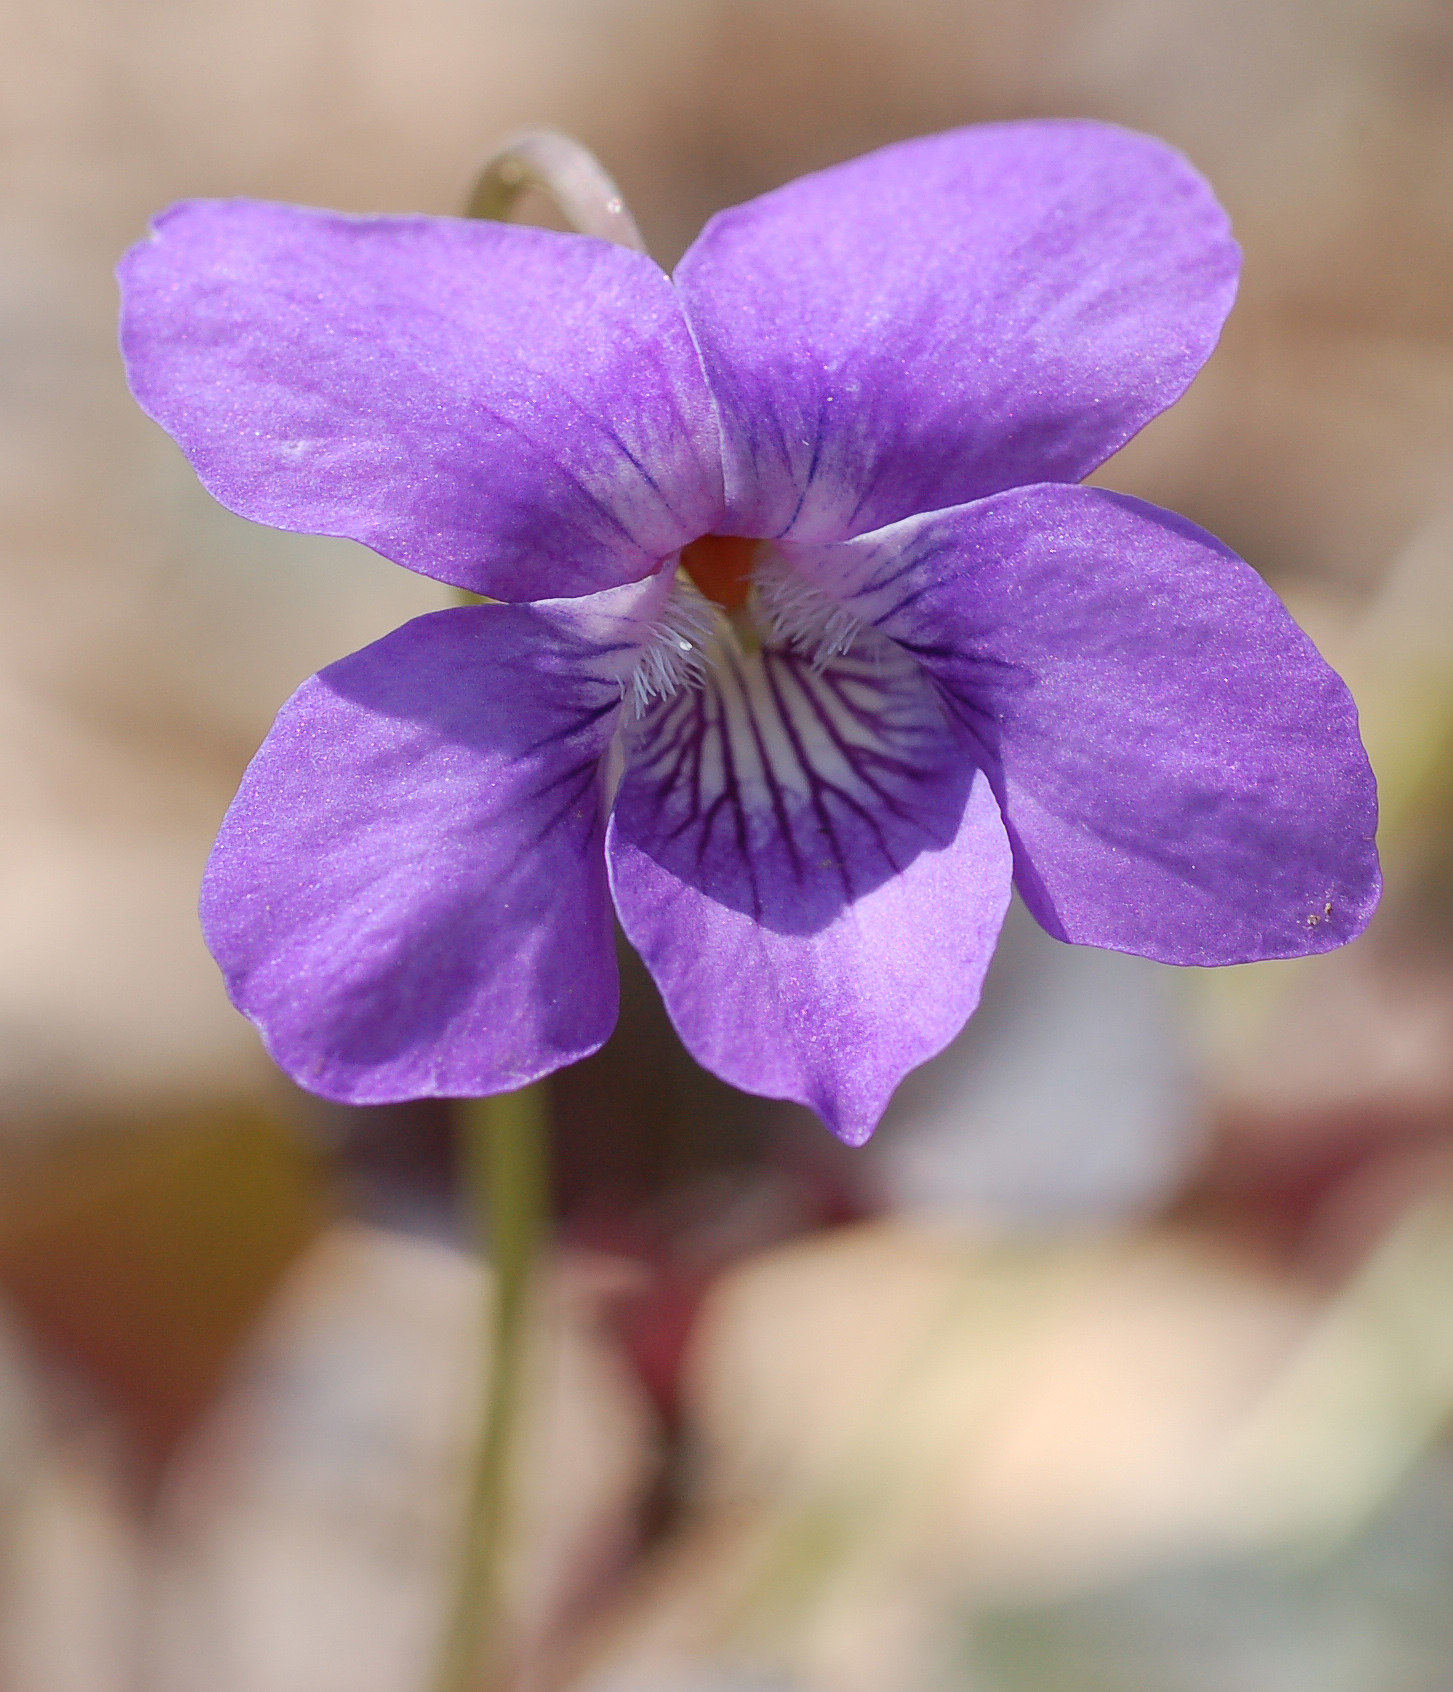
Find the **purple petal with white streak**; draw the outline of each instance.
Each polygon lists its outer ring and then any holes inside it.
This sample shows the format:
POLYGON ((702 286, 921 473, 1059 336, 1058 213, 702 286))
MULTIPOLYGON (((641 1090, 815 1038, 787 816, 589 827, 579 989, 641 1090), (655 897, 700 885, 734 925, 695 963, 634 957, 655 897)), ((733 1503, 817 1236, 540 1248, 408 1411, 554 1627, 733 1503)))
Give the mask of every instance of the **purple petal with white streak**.
POLYGON ((802 574, 915 655, 939 684, 1000 796, 1024 900, 1055 936, 1183 964, 1213 965, 1330 951, 1362 931, 1379 897, 1375 787, 1349 692, 1255 572, 1210 535, 1172 513, 1102 490, 1042 484, 908 521, 837 546, 783 548, 802 574))
POLYGON ((635 726, 608 838, 612 888, 624 929, 648 965, 684 1043, 704 1066, 745 1090, 807 1103, 849 1144, 867 1139, 903 1074, 947 1045, 974 1009, 1008 898, 1011 856, 989 785, 969 761, 916 667, 868 634, 863 651, 816 668, 804 654, 778 649, 747 657, 725 639, 703 689, 680 692, 635 726))
POLYGON ((722 500, 715 411, 678 302, 666 277, 647 257, 598 240, 500 224, 424 217, 365 218, 241 200, 181 203, 122 261, 122 345, 135 397, 179 442, 210 492, 236 513, 283 529, 351 537, 416 571, 493 597, 521 600, 590 593, 644 577, 680 545, 715 526, 722 500))
POLYGON ((245 777, 214 849, 203 890, 203 925, 235 1003, 258 1025, 275 1060, 305 1088, 345 1102, 376 1103, 422 1096, 477 1096, 515 1088, 599 1048, 617 1018, 617 979, 604 859, 601 761, 620 713, 620 676, 634 654, 634 616, 662 597, 659 582, 551 605, 462 608, 422 617, 312 678, 288 703, 245 777))
POLYGON ((797 181, 713 219, 679 265, 676 278, 721 411, 730 532, 831 541, 1027 482, 1081 479, 1183 392, 1213 348, 1235 293, 1240 258, 1225 215, 1204 180, 1176 151, 1149 137, 1094 122, 1031 122, 980 126, 902 143, 797 181))

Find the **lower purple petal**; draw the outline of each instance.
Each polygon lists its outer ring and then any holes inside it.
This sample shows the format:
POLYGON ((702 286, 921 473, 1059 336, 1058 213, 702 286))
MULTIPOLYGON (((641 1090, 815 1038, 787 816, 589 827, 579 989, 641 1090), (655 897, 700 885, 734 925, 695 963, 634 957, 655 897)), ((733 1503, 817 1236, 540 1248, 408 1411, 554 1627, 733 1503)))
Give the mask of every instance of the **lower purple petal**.
POLYGON ((1211 536, 1172 513, 1102 490, 1039 484, 903 522, 837 546, 784 548, 803 575, 916 656, 939 685, 998 792, 1015 853, 1017 883, 1036 918, 1055 936, 1183 964, 1214 965, 1327 951, 1358 935, 1377 904, 1376 791, 1348 691, 1254 571, 1211 536))
POLYGON ((480 1096, 519 1087, 600 1047, 614 1025, 618 1004, 612 921, 605 875, 600 764, 621 709, 619 613, 657 590, 649 583, 555 605, 455 609, 420 618, 312 678, 284 707, 224 822, 203 886, 203 925, 236 1004, 258 1025, 274 1058, 301 1086, 339 1101, 374 1103, 424 1096, 480 1096))
POLYGON ((816 666, 803 654, 773 648, 748 656, 724 637, 704 687, 678 693, 635 726, 608 839, 612 887, 624 930, 647 963, 686 1046, 707 1068, 745 1090, 808 1104, 849 1144, 868 1138, 902 1075, 943 1048, 974 1010, 1009 895, 1010 851, 989 785, 966 756, 916 666, 868 634, 861 651, 816 666))

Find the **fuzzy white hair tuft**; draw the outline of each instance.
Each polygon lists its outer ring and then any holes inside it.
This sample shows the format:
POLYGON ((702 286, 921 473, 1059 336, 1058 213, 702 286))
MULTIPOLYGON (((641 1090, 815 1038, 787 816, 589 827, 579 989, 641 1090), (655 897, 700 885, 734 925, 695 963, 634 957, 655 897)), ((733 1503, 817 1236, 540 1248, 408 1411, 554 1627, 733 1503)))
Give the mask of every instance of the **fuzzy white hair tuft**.
POLYGON ((643 715, 654 704, 670 697, 684 686, 698 690, 703 684, 707 664, 706 651, 716 636, 716 609, 685 577, 678 577, 659 621, 640 653, 628 683, 637 717, 643 715))
POLYGON ((863 622, 845 607, 795 571, 777 553, 771 553, 753 574, 753 608, 756 618, 773 641, 809 653, 814 670, 821 671, 831 659, 848 654, 863 630, 863 622))

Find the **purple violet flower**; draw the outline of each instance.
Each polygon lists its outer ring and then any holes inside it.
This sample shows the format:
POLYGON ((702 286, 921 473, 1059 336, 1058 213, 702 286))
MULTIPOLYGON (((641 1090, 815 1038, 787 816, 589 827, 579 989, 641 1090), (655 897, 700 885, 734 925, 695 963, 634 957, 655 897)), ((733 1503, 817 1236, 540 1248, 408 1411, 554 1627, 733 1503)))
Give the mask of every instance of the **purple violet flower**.
POLYGON ((1182 393, 1213 348, 1235 290, 1240 255, 1207 184, 1163 143, 1091 122, 984 126, 907 142, 801 180, 713 218, 670 279, 646 257, 587 237, 437 217, 362 218, 246 201, 180 204, 123 261, 123 346, 134 391, 228 508, 282 528, 350 537, 423 574, 505 602, 426 615, 312 678, 283 708, 224 823, 204 884, 202 919, 233 996, 284 1069, 314 1092, 357 1103, 514 1089, 600 1047, 618 1014, 613 907, 695 1057, 740 1088, 808 1103, 849 1143, 867 1138, 904 1073, 940 1051, 974 1010, 1013 881, 1055 937, 1198 966, 1325 951, 1359 933, 1378 899, 1374 788, 1349 694, 1253 570, 1188 520, 1079 481, 1182 393))

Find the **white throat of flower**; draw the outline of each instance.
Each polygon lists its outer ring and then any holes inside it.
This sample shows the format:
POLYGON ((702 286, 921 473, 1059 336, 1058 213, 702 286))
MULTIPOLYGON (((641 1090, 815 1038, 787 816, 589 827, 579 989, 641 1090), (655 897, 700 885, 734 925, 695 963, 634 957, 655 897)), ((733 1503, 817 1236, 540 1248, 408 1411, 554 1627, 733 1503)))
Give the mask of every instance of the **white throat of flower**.
POLYGON ((678 573, 665 608, 640 651, 629 681, 622 685, 637 718, 684 687, 697 690, 704 686, 713 662, 712 649, 722 639, 733 639, 744 652, 754 651, 764 644, 805 654, 818 674, 835 658, 848 654, 865 630, 860 618, 794 570, 775 549, 766 549, 754 572, 745 610, 729 614, 703 594, 684 573, 678 573))

